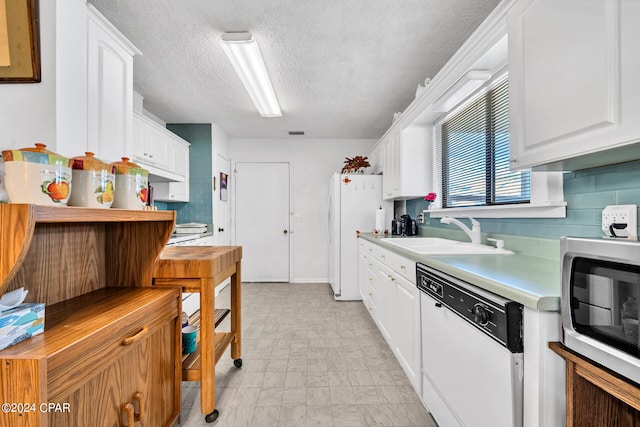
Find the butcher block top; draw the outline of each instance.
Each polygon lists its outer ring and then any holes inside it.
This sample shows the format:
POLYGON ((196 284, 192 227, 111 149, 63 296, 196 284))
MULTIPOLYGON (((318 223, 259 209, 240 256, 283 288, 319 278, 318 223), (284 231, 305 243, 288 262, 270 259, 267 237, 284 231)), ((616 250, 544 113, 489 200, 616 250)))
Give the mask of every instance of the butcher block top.
POLYGON ((166 247, 161 253, 154 267, 153 277, 157 279, 166 278, 190 278, 213 277, 230 268, 235 268, 237 263, 242 259, 242 246, 174 246, 172 247, 166 247))

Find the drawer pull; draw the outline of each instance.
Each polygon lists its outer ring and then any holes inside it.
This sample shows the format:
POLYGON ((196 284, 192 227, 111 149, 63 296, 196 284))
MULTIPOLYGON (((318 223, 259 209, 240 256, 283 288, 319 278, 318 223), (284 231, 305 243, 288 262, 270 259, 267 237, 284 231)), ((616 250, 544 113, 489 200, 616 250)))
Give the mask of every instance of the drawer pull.
POLYGON ((122 426, 133 427, 134 421, 134 408, 132 403, 128 402, 122 404, 120 408, 121 410, 121 420, 122 426))
POLYGON ((134 418, 136 422, 141 420, 141 419, 143 415, 143 405, 142 400, 143 396, 141 392, 136 392, 133 396, 132 402, 134 407, 134 418))
POLYGON ((126 346, 128 346, 132 344, 137 341, 148 332, 149 328, 147 326, 143 326, 142 329, 135 334, 122 340, 121 345, 126 346))

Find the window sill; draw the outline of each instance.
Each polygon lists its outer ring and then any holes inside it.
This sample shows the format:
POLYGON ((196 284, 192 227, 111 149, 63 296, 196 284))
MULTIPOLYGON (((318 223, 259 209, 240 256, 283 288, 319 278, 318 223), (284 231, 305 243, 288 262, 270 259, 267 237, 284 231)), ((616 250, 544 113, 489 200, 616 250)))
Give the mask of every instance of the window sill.
POLYGON ((422 211, 430 214, 430 218, 441 218, 447 216, 470 216, 476 218, 566 218, 566 208, 567 202, 562 202, 553 202, 489 206, 479 207, 439 208, 435 208, 422 211))

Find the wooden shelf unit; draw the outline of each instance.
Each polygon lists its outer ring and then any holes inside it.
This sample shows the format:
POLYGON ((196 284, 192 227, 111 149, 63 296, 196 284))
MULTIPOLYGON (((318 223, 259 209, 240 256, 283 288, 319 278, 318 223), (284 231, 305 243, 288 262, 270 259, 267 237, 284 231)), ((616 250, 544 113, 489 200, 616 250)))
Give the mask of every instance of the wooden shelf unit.
POLYGON ((196 352, 184 357, 182 365, 182 381, 199 381, 201 385, 201 412, 206 415, 207 421, 214 421, 217 416, 215 392, 215 366, 229 345, 231 346, 231 358, 241 367, 241 268, 242 248, 238 246, 205 247, 185 246, 167 247, 161 254, 153 272, 155 286, 181 286, 184 292, 200 292, 200 309, 195 316, 198 320, 200 340, 196 352), (215 309, 215 287, 227 279, 231 278, 231 306, 230 311, 231 321, 230 332, 216 332, 216 327, 228 313, 223 309, 215 309))
POLYGON ((566 427, 598 427, 607 425, 623 427, 627 426, 634 427, 640 426, 640 386, 600 365, 569 349, 559 342, 551 342, 548 347, 566 360, 566 427))
POLYGON ((180 320, 181 296, 179 288, 152 288, 152 267, 174 227, 175 211, 155 212, 5 204, 0 207, 0 294, 24 286, 29 292, 26 302, 42 302, 46 304, 44 333, 0 351, 0 397, 3 402, 35 404, 35 411, 0 413, 0 426, 120 425, 123 417, 145 426, 171 426, 180 412, 180 320), (67 404, 68 409, 58 412, 41 412, 39 405, 43 403, 67 404))

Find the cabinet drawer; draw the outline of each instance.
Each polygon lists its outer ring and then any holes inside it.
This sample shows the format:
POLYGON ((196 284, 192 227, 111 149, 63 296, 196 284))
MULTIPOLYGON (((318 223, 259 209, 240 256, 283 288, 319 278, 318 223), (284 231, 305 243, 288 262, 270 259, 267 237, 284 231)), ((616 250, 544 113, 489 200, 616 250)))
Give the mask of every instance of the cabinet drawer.
POLYGON ((415 285, 416 281, 416 262, 406 258, 393 252, 385 251, 385 264, 389 267, 394 271, 405 278, 411 282, 415 285))
POLYGON ((178 288, 157 288, 121 289, 108 288, 56 304, 52 320, 53 326, 43 334, 46 341, 48 333, 54 340, 61 330, 77 338, 60 350, 52 353, 47 360, 47 380, 49 401, 54 401, 56 397, 64 396, 92 377, 89 373, 98 373, 95 367, 101 367, 137 348, 138 344, 179 317, 180 292, 178 288), (85 302, 89 309, 78 311, 77 306, 83 306, 85 302), (125 300, 120 294, 128 295, 125 300))

